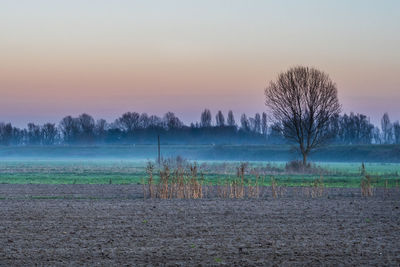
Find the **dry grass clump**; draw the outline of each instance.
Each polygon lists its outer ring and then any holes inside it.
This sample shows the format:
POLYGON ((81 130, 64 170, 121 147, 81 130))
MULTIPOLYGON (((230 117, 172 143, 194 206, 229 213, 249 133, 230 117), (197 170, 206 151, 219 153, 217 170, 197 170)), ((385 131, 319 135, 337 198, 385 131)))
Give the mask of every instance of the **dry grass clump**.
POLYGON ((247 173, 248 163, 241 163, 237 169, 236 178, 232 180, 226 180, 220 183, 217 187, 217 191, 218 197, 223 198, 241 199, 244 198, 259 198, 261 193, 260 186, 260 182, 261 178, 257 171, 250 171, 255 177, 254 182, 246 179, 245 174, 247 173))
POLYGON ((224 181, 219 182, 217 186, 216 185, 217 192, 217 196, 220 198, 228 198, 230 197, 230 193, 231 189, 230 190, 231 184, 229 181, 230 180, 226 180, 224 181))
POLYGON ((285 172, 291 174, 310 174, 325 175, 329 173, 328 171, 324 169, 313 164, 307 163, 309 164, 304 165, 302 161, 291 161, 285 164, 285 172))
POLYGON ((278 197, 282 197, 286 191, 285 187, 281 186, 278 186, 276 179, 272 176, 271 177, 271 188, 272 196, 274 199, 278 197))
POLYGON ((368 175, 365 176, 365 177, 361 179, 361 185, 360 183, 361 188, 361 192, 362 196, 367 197, 373 196, 373 192, 372 181, 371 177, 368 175))
POLYGON ((259 176, 257 175, 254 184, 250 181, 245 182, 245 174, 248 167, 248 163, 241 163, 237 169, 236 178, 232 180, 229 179, 224 181, 217 185, 217 191, 218 197, 223 198, 230 198, 241 199, 245 197, 247 192, 247 198, 258 198, 260 193, 259 184, 259 176))
POLYGON ((389 196, 390 194, 390 192, 388 184, 388 180, 386 179, 385 178, 384 185, 384 194, 385 196, 389 196))
POLYGON ((245 174, 244 174, 248 165, 247 163, 241 163, 239 167, 237 169, 237 179, 233 180, 232 183, 230 195, 231 198, 243 198, 245 193, 244 190, 244 178, 245 174))
POLYGON ((180 199, 186 198, 187 199, 192 199, 203 198, 203 187, 202 185, 203 179, 200 180, 198 176, 198 168, 196 164, 192 165, 189 165, 189 171, 186 171, 184 167, 178 166, 175 170, 171 171, 170 167, 165 163, 163 164, 163 168, 159 170, 159 178, 158 183, 154 183, 154 178, 153 174, 154 170, 154 166, 152 163, 148 163, 147 170, 148 177, 147 182, 148 189, 144 188, 144 197, 167 199, 177 198, 180 199))
POLYGON ((248 165, 247 163, 241 163, 237 170, 237 174, 234 180, 228 179, 220 182, 218 185, 214 186, 205 184, 203 174, 199 172, 199 168, 197 164, 181 164, 173 165, 177 168, 171 168, 168 164, 169 161, 163 161, 163 166, 158 172, 158 179, 154 178, 155 169, 153 163, 149 162, 146 169, 147 175, 147 180, 143 182, 143 190, 144 198, 151 198, 170 199, 174 198, 181 199, 195 199, 207 197, 209 192, 215 190, 217 197, 224 198, 230 198, 241 199, 246 197, 249 198, 258 198, 260 195, 260 176, 256 174, 256 179, 253 181, 247 181, 245 176, 248 165))
POLYGON ((165 166, 166 165, 171 169, 183 168, 187 168, 190 164, 189 164, 188 160, 178 155, 178 156, 175 157, 161 158, 161 166, 165 166))
POLYGON ((271 186, 272 194, 273 198, 277 198, 277 185, 276 181, 274 177, 271 177, 271 186))
MULTIPOLYGON (((148 182, 147 180, 148 186, 148 190, 150 199, 155 197, 154 187, 153 186, 154 180, 153 178, 154 164, 153 164, 150 162, 149 161, 146 168, 146 172, 148 175, 148 182)), ((144 196, 146 199, 146 188, 144 188, 144 196)), ((144 186, 146 185, 143 182, 144 186)))
MULTIPOLYGON (((366 164, 362 163, 361 170, 361 174, 363 177, 361 180, 360 185, 361 189, 361 193, 363 197, 368 197, 373 196, 373 195, 372 178, 368 175, 367 174, 366 170, 365 165, 366 164)), ((387 186, 387 182, 386 180, 385 186, 387 186)))
POLYGON ((253 183, 250 181, 249 181, 247 186, 248 192, 248 197, 251 198, 259 198, 261 193, 260 190, 260 180, 263 185, 263 182, 260 177, 260 176, 257 171, 254 171, 253 174, 255 177, 254 183, 253 183))
POLYGON ((323 179, 322 175, 319 179, 315 179, 313 183, 311 194, 311 197, 314 198, 318 197, 322 197, 324 193, 325 187, 323 180, 323 179))
POLYGON ((303 187, 303 194, 308 197, 314 198, 323 197, 325 189, 325 185, 323 181, 323 177, 321 176, 320 178, 314 179, 314 180, 309 186, 303 187))
POLYGON ((360 175, 362 176, 366 176, 366 170, 364 162, 363 162, 361 166, 360 175))

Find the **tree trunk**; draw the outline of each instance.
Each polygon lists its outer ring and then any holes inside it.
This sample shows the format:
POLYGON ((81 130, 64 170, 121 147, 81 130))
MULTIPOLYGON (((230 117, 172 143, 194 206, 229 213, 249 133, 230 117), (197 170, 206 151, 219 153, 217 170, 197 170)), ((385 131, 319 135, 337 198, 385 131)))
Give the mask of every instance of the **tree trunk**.
POLYGON ((305 167, 307 164, 307 153, 306 152, 302 152, 303 158, 303 166, 305 167))

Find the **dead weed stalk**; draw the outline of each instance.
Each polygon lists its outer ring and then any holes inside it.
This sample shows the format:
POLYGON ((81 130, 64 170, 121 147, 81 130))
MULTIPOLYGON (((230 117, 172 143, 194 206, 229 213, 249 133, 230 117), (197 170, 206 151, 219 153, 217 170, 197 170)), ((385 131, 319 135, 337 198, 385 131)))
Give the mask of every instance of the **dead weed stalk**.
POLYGON ((370 197, 373 196, 373 192, 372 181, 371 177, 368 175, 365 176, 365 177, 361 179, 361 190, 362 196, 366 197, 370 197))

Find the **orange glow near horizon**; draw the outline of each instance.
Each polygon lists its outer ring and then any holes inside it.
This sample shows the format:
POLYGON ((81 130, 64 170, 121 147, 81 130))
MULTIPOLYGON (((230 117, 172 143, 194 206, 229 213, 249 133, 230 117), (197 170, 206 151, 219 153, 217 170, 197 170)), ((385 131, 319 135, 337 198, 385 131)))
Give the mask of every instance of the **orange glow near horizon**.
POLYGON ((263 90, 270 80, 274 80, 279 73, 294 65, 313 66, 326 72, 338 85, 339 97, 346 112, 353 111, 366 114, 376 123, 385 111, 395 120, 400 118, 400 83, 399 22, 395 10, 400 7, 397 1, 389 1, 384 5, 379 3, 362 5, 363 1, 355 1, 351 4, 341 0, 336 4, 312 1, 305 7, 295 2, 285 4, 260 1, 245 4, 239 1, 205 1, 200 4, 193 1, 174 1, 168 5, 160 0, 143 3, 132 1, 121 1, 120 6, 100 0, 95 6, 86 1, 76 9, 80 1, 65 1, 59 6, 49 1, 41 0, 34 4, 26 0, 23 5, 7 0, 0 14, 0 115, 0 120, 23 124, 29 121, 57 121, 65 115, 87 112, 98 118, 114 119, 127 110, 161 115, 167 111, 173 111, 186 122, 198 120, 201 109, 208 108, 215 112, 220 109, 226 112, 231 109, 238 115, 244 111, 250 115, 265 110, 263 90), (303 12, 293 12, 296 8, 303 12))

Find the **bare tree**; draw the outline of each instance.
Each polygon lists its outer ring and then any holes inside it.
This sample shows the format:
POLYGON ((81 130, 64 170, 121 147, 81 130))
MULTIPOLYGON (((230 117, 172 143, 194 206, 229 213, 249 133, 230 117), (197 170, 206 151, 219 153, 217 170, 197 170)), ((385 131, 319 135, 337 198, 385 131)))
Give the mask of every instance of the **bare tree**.
POLYGON ((372 135, 373 135, 374 144, 381 144, 382 142, 382 140, 380 130, 378 127, 374 127, 372 131, 373 131, 372 135))
POLYGON ((250 130, 250 123, 245 113, 244 112, 241 116, 241 129, 246 132, 249 132, 250 130))
POLYGON ((236 124, 233 113, 231 110, 228 113, 227 121, 227 125, 231 127, 234 127, 236 124))
POLYGON ((57 126, 56 128, 55 124, 49 123, 47 123, 43 125, 41 129, 42 131, 42 139, 43 139, 42 143, 45 145, 52 145, 56 142, 55 141, 58 134, 57 126))
POLYGON ((105 119, 100 119, 96 121, 95 130, 94 130, 96 138, 98 142, 104 142, 105 136, 106 138, 106 133, 108 125, 105 119))
POLYGON ((136 112, 125 112, 121 117, 117 119, 117 124, 121 126, 121 128, 127 132, 127 133, 131 134, 139 127, 140 121, 140 114, 136 112))
POLYGON ((256 131, 256 126, 255 119, 256 118, 248 117, 248 121, 249 131, 253 132, 254 134, 256 131))
POLYGON ((395 144, 400 144, 400 125, 399 121, 396 121, 393 125, 394 140, 395 144))
POLYGON ((221 127, 225 126, 225 119, 223 113, 220 111, 219 110, 216 116, 216 126, 221 127))
POLYGON ((163 120, 165 125, 166 129, 171 130, 171 129, 175 129, 183 127, 184 124, 182 123, 178 117, 177 118, 173 112, 167 112, 164 116, 163 120))
POLYGON ((149 127, 162 127, 162 119, 159 117, 155 115, 151 115, 149 118, 149 127))
POLYGON ((28 143, 32 145, 38 145, 41 143, 42 137, 42 133, 41 128, 40 126, 33 123, 28 123, 28 143))
POLYGON ((316 69, 301 66, 290 68, 287 72, 280 73, 276 82, 271 81, 269 85, 265 90, 266 101, 266 105, 271 111, 274 119, 276 120, 278 128, 286 139, 298 145, 303 158, 303 164, 307 165, 307 158, 310 152, 317 147, 322 145, 330 136, 328 128, 330 118, 341 112, 341 106, 338 101, 336 85, 331 80, 327 74, 316 69))
POLYGON ((12 123, 7 123, 7 124, 0 122, 0 144, 3 145, 7 145, 7 147, 10 143, 12 138, 12 132, 13 128, 11 124, 12 123))
POLYGON ((261 117, 259 113, 256 113, 254 119, 254 131, 257 133, 261 133, 261 117))
POLYGON ((82 113, 78 118, 80 129, 80 141, 85 143, 86 142, 90 143, 93 142, 94 142, 95 132, 94 134, 95 128, 95 121, 93 117, 92 116, 85 113, 82 113))
POLYGON ((206 109, 201 113, 201 118, 200 123, 201 127, 211 127, 211 124, 212 118, 210 110, 206 109))
POLYGON ((382 137, 383 141, 385 144, 389 144, 392 143, 393 139, 393 127, 389 117, 388 113, 384 113, 384 114, 381 120, 382 137))
POLYGON ((71 144, 75 142, 77 137, 79 133, 79 124, 77 120, 78 119, 73 118, 70 116, 65 116, 61 121, 59 125, 60 130, 62 134, 63 138, 66 143, 71 144))
MULTIPOLYGON (((26 144, 25 139, 27 135, 26 130, 27 129, 20 129, 16 127, 12 127, 12 133, 11 140, 11 144, 15 145, 26 144)), ((0 144, 2 143, 1 140, 1 128, 0 131, 0 144)), ((0 124, 1 126, 1 122, 0 124)))
POLYGON ((262 133, 266 138, 268 129, 267 120, 267 115, 264 111, 262 114, 261 130, 262 133))
POLYGON ((149 126, 149 118, 147 113, 143 113, 140 115, 139 122, 139 128, 144 129, 148 128, 149 126))

